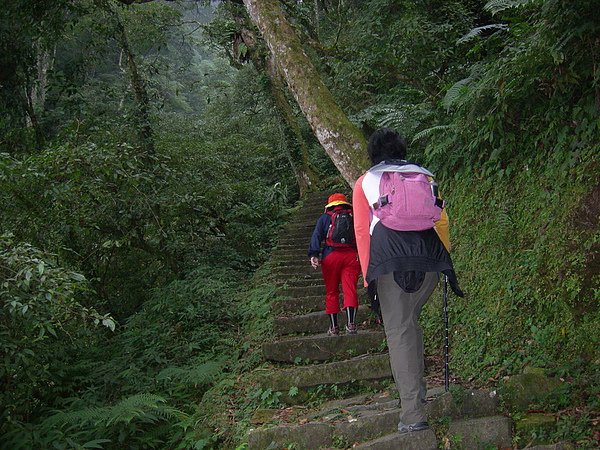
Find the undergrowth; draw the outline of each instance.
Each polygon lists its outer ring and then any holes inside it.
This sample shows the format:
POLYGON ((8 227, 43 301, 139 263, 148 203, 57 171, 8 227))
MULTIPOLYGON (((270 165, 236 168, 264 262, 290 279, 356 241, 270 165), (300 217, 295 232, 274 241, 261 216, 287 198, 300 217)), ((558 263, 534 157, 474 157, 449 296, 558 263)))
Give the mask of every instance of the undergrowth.
POLYGON ((261 344, 273 336, 273 322, 272 307, 275 302, 280 301, 270 268, 268 264, 259 269, 248 285, 236 295, 236 302, 242 319, 238 335, 240 352, 232 367, 232 371, 205 393, 195 415, 197 433, 206 438, 206 448, 234 448, 236 442, 242 441, 250 425, 250 419, 255 410, 260 407, 272 408, 281 406, 280 399, 281 393, 260 387, 258 378, 262 372, 269 370, 262 357, 261 344))
MULTIPOLYGON (((449 302, 451 373, 460 380, 477 385, 493 385, 503 377, 521 372, 525 366, 541 367, 565 381, 562 394, 548 399, 538 408, 556 416, 556 431, 543 435, 547 442, 570 440, 587 449, 594 445, 593 429, 598 429, 598 391, 594 388, 600 381, 600 299, 598 261, 600 234, 598 226, 597 186, 597 158, 592 155, 573 161, 570 151, 553 153, 547 160, 531 159, 514 166, 511 175, 501 172, 485 175, 463 172, 439 185, 444 186, 451 223, 452 258, 466 298, 460 299, 450 294, 449 302)), ((428 354, 443 354, 443 329, 441 294, 438 290, 424 309, 423 320, 428 354)))

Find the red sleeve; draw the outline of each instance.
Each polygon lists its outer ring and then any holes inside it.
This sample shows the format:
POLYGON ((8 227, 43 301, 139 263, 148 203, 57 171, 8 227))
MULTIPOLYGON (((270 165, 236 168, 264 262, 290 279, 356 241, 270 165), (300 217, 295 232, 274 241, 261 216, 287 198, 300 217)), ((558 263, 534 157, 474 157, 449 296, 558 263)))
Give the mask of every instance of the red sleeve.
POLYGON ((356 181, 353 192, 353 200, 354 226, 357 246, 363 277, 365 287, 367 286, 366 279, 366 275, 369 262, 370 248, 370 228, 371 214, 368 202, 362 187, 363 175, 356 181))

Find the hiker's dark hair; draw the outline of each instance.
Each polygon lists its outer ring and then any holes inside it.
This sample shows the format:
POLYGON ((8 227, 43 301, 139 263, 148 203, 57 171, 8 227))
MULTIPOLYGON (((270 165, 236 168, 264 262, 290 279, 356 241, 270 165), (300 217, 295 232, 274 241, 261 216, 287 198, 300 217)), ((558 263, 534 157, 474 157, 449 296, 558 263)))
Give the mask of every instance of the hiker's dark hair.
POLYGON ((397 131, 387 128, 380 128, 373 133, 369 138, 367 150, 369 159, 373 165, 377 164, 382 161, 390 159, 405 159, 406 157, 407 145, 405 140, 397 131))

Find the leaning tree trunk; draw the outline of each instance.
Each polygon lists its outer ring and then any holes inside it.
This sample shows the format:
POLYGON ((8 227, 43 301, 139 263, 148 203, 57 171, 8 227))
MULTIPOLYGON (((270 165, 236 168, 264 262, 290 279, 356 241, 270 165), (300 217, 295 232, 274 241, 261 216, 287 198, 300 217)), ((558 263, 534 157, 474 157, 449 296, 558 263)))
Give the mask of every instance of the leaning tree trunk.
POLYGON ((294 113, 290 103, 286 97, 285 86, 284 82, 281 78, 275 65, 271 57, 266 62, 266 69, 270 79, 271 92, 273 96, 276 107, 282 115, 286 123, 293 134, 300 152, 300 165, 296 166, 294 159, 290 154, 290 162, 296 177, 299 190, 301 195, 309 191, 312 186, 318 186, 319 182, 319 178, 310 161, 308 147, 301 130, 297 116, 294 113))
MULTIPOLYGON (((296 179, 301 196, 313 187, 319 185, 319 176, 310 161, 308 145, 303 135, 299 124, 299 120, 293 110, 288 99, 286 86, 278 67, 271 54, 266 56, 261 44, 259 47, 255 34, 253 25, 247 14, 243 14, 236 8, 232 8, 230 12, 234 18, 238 30, 234 35, 232 50, 226 49, 231 63, 235 67, 242 67, 244 59, 250 59, 258 70, 263 70, 268 75, 270 88, 274 103, 276 107, 286 124, 288 129, 294 134, 293 138, 299 148, 299 155, 293 155, 291 150, 292 146, 283 146, 296 179), (243 56, 239 50, 243 43, 247 49, 243 56)), ((288 138, 287 133, 281 136, 288 138)))
POLYGON ((350 122, 346 115, 341 109, 324 83, 316 69, 304 51, 298 37, 286 18, 277 0, 243 0, 252 20, 260 31, 268 46, 301 110, 306 117, 315 135, 335 165, 347 182, 351 185, 368 165, 366 153, 366 141, 360 130, 350 122))

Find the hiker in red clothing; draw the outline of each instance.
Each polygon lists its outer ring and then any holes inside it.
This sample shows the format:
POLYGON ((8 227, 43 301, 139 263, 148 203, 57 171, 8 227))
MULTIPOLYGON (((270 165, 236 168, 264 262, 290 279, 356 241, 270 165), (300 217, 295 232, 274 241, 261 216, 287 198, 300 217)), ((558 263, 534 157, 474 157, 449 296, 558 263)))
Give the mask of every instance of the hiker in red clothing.
POLYGON ((308 254, 312 266, 316 269, 320 263, 326 288, 325 311, 330 320, 328 335, 333 336, 339 335, 339 329, 337 316, 340 311, 339 298, 339 286, 341 281, 343 296, 343 306, 347 314, 347 323, 345 329, 348 334, 356 334, 357 330, 355 322, 356 311, 358 307, 357 282, 361 268, 359 263, 355 240, 352 207, 344 194, 334 193, 328 198, 324 213, 318 219, 311 238, 308 254))

